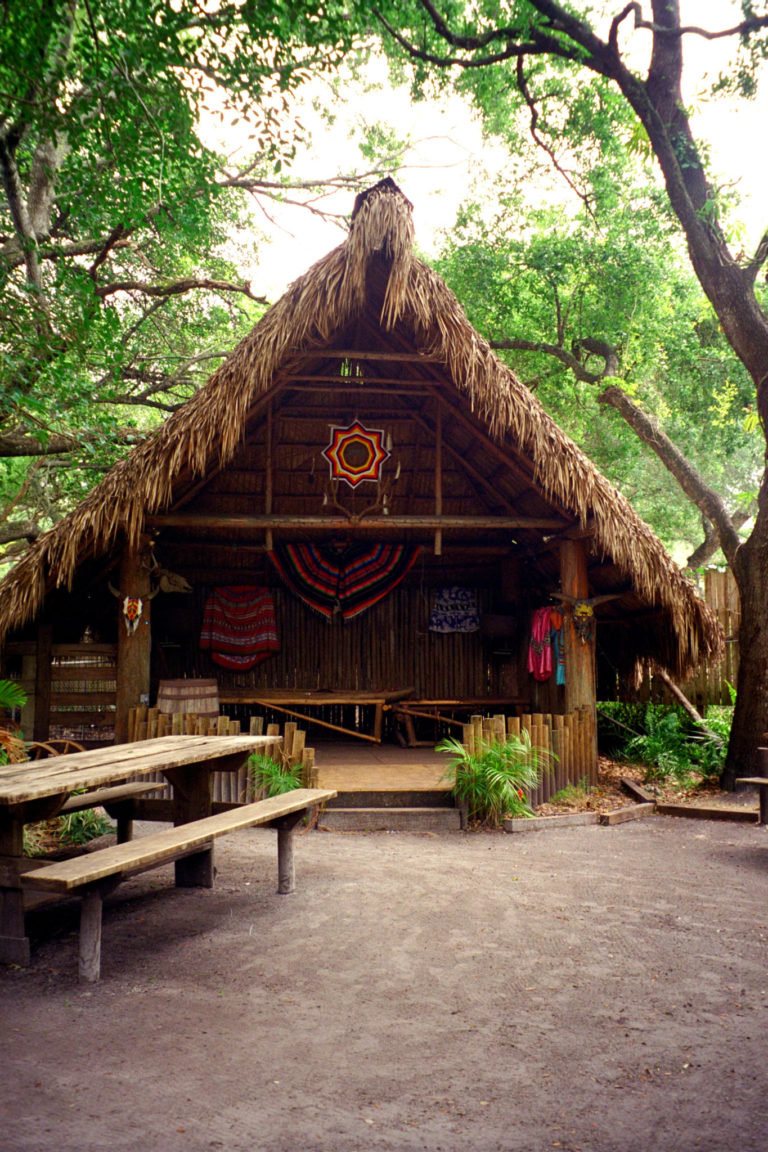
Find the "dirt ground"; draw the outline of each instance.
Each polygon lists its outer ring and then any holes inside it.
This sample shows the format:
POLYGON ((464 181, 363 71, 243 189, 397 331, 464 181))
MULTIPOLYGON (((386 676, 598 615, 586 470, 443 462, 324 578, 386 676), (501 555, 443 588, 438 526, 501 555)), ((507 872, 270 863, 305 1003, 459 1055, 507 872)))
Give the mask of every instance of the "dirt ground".
POLYGON ((77 905, 33 917, 33 967, 0 969, 0 1144, 5 1152, 199 1152, 351 1152, 355 1150, 661 1152, 765 1152, 768 1136, 768 831, 757 826, 655 816, 619 825, 552 829, 536 833, 358 834, 311 831, 297 839, 297 893, 277 896, 274 833, 253 829, 219 841, 215 890, 173 890, 170 867, 143 875, 120 888, 106 906, 101 983, 82 987, 76 980, 77 905))

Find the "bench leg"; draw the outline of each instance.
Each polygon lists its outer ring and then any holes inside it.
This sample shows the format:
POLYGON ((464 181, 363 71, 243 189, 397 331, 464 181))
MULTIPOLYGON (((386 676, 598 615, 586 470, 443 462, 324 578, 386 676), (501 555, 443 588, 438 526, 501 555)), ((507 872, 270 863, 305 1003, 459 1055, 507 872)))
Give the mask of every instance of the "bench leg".
POLYGON ((100 977, 101 943, 103 896, 99 889, 92 889, 83 893, 81 906, 79 948, 79 979, 84 982, 97 982, 100 977))
POLYGON ((768 822, 768 787, 764 786, 760 786, 759 791, 759 824, 765 826, 768 822))
POLYGON ((278 863, 278 894, 292 894, 295 890, 294 839, 294 830, 296 826, 303 817, 303 812, 297 812, 281 818, 273 823, 277 833, 278 863))
POLYGON ((80 981, 91 983, 100 980, 102 920, 103 900, 119 885, 120 877, 112 877, 83 887, 79 893, 81 901, 78 968, 80 981))

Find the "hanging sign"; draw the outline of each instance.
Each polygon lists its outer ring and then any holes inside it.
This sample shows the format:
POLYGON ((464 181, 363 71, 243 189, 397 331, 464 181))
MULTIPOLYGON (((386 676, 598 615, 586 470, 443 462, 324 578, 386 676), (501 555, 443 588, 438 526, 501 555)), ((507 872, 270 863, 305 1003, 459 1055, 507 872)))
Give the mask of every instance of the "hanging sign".
POLYGON ((356 421, 346 427, 331 427, 331 443, 321 452, 329 463, 331 479, 344 481, 353 488, 363 481, 380 481, 382 464, 389 458, 391 453, 384 447, 384 431, 377 429, 368 429, 356 421))

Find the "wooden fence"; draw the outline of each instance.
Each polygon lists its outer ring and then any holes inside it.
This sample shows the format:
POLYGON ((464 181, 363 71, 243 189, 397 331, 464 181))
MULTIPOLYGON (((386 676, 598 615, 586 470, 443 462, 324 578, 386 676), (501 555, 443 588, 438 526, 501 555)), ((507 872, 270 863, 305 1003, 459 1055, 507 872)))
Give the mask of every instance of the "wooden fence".
POLYGON ((577 785, 582 780, 591 788, 597 785, 596 739, 592 711, 586 707, 565 715, 535 713, 518 716, 496 715, 492 717, 473 716, 469 724, 462 726, 462 743, 472 753, 480 743, 502 742, 505 735, 520 736, 523 731, 528 733, 531 745, 540 755, 544 767, 538 787, 529 794, 528 799, 532 806, 545 803, 554 795, 569 784, 577 785))
MULTIPOLYGON (((190 734, 203 735, 241 735, 242 723, 222 715, 216 718, 199 717, 185 713, 165 714, 156 709, 143 706, 129 711, 129 742, 162 736, 190 734)), ((249 723, 249 734, 274 737, 275 749, 287 766, 301 765, 303 787, 316 787, 315 753, 313 748, 306 747, 306 734, 293 722, 287 722, 282 733, 279 724, 265 724, 262 716, 252 716, 249 723)), ((212 776, 212 799, 217 802, 244 803, 260 798, 254 788, 247 763, 236 772, 213 771, 212 776)), ((167 787, 167 783, 162 773, 142 778, 158 781, 158 794, 167 787)))

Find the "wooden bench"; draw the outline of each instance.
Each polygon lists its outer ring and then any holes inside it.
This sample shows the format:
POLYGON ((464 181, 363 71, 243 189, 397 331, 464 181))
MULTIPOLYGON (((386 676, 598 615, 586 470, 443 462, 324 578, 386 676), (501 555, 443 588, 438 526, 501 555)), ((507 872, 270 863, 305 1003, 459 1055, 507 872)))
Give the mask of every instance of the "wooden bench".
POLYGON ((760 807, 758 823, 762 825, 768 824, 768 777, 748 777, 746 778, 737 778, 736 783, 750 786, 759 790, 759 803, 760 807))
POLYGON ((123 784, 71 795, 65 802, 57 815, 64 815, 71 812, 82 811, 97 807, 103 807, 111 817, 117 821, 117 842, 122 843, 132 840, 134 812, 134 801, 139 797, 153 791, 166 789, 164 783, 153 781, 143 781, 123 784))
MULTIPOLYGON (((101 932, 103 899, 125 878, 173 861, 194 857, 195 865, 190 869, 188 859, 181 883, 210 887, 213 879, 213 840, 223 834, 260 824, 277 828, 278 866, 278 892, 283 895, 294 891, 293 831, 305 811, 336 796, 336 791, 325 789, 297 789, 289 793, 248 804, 73 858, 42 866, 26 873, 21 878, 22 887, 82 898, 79 951, 79 979, 89 982, 98 981, 100 974, 101 932)), ((177 885, 181 880, 177 869, 177 885)))

